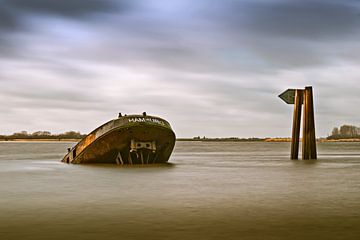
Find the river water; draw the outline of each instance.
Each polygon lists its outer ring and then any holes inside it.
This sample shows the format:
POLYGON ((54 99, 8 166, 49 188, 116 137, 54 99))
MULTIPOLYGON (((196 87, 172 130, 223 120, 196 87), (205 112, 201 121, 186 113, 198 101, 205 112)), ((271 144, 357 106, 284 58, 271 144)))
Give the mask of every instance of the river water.
POLYGON ((177 142, 170 164, 147 167, 124 167, 113 165, 70 165, 59 162, 68 148, 76 143, 52 142, 0 142, 0 239, 6 240, 17 239, 49 240, 54 239, 360 239, 360 143, 318 143, 319 161, 292 161, 288 159, 290 144, 286 143, 273 143, 253 142, 249 143, 227 142, 177 142))

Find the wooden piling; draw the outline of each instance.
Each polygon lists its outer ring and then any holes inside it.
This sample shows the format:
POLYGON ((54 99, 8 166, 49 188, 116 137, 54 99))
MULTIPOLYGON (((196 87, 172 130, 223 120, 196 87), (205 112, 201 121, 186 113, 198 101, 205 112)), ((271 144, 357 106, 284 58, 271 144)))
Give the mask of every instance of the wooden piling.
POLYGON ((302 152, 302 158, 305 159, 317 159, 316 147, 315 126, 314 115, 313 98, 312 87, 305 87, 304 94, 303 99, 304 97, 304 109, 303 130, 302 152))
POLYGON ((304 97, 303 95, 304 100, 303 103, 304 107, 303 116, 304 114, 303 121, 303 125, 302 144, 302 160, 309 159, 308 154, 309 150, 308 149, 308 124, 308 117, 309 113, 308 108, 308 99, 307 95, 308 91, 307 92, 305 88, 304 93, 304 97))
POLYGON ((296 160, 298 159, 299 143, 300 129, 301 117, 303 98, 303 90, 297 89, 295 92, 295 100, 294 104, 293 121, 292 134, 291 151, 291 159, 296 160))
POLYGON ((315 132, 315 120, 313 95, 312 87, 308 87, 309 95, 309 112, 310 116, 309 119, 309 123, 310 129, 309 127, 310 134, 309 132, 310 150, 310 159, 317 159, 316 139, 315 132))

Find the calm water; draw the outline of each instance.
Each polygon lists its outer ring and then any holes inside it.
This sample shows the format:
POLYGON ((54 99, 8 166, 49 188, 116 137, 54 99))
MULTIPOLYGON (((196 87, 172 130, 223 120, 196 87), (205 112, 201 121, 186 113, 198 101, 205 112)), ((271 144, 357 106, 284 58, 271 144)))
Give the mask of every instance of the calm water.
POLYGON ((63 164, 59 161, 73 143, 17 143, 1 142, 0 147, 0 239, 166 239, 360 239, 360 143, 319 143, 319 161, 288 161, 289 143, 222 143, 178 142, 168 165, 152 167, 133 167, 74 165, 63 164))

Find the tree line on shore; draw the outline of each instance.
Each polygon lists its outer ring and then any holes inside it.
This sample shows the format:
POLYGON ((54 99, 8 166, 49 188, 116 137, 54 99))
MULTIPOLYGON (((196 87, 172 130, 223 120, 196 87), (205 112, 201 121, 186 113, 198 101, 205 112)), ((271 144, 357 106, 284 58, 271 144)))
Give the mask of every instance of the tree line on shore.
POLYGON ((82 134, 79 132, 73 131, 69 131, 64 133, 56 134, 52 134, 51 132, 47 131, 38 131, 31 133, 26 132, 28 131, 22 131, 20 132, 14 133, 10 135, 0 135, 0 139, 8 140, 17 139, 80 139, 86 136, 86 134, 82 134))
POLYGON ((332 131, 330 136, 327 137, 327 139, 345 139, 360 138, 360 128, 352 125, 343 125, 339 127, 334 127, 332 131))
MULTIPOLYGON (((28 131, 20 131, 22 132, 17 132, 10 135, 0 135, 1 140, 26 139, 83 139, 86 135, 76 131, 70 131, 63 133, 57 134, 53 134, 48 131, 38 131, 31 133, 26 132, 28 131)), ((352 125, 343 125, 339 127, 334 127, 331 133, 327 138, 328 140, 337 139, 360 139, 360 128, 352 125)), ((210 138, 197 136, 192 138, 187 139, 177 139, 179 140, 202 141, 210 141, 214 140, 221 141, 264 141, 264 138, 239 138, 235 137, 223 138, 210 138)))

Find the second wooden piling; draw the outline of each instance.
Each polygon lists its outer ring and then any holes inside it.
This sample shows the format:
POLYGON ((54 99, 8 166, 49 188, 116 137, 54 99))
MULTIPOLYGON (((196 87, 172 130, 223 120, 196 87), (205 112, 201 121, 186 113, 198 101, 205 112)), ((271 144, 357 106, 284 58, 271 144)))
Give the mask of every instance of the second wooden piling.
POLYGON ((292 134, 291 153, 291 159, 296 160, 298 159, 299 142, 301 117, 303 98, 303 90, 297 89, 295 92, 295 99, 294 106, 293 121, 292 134))

